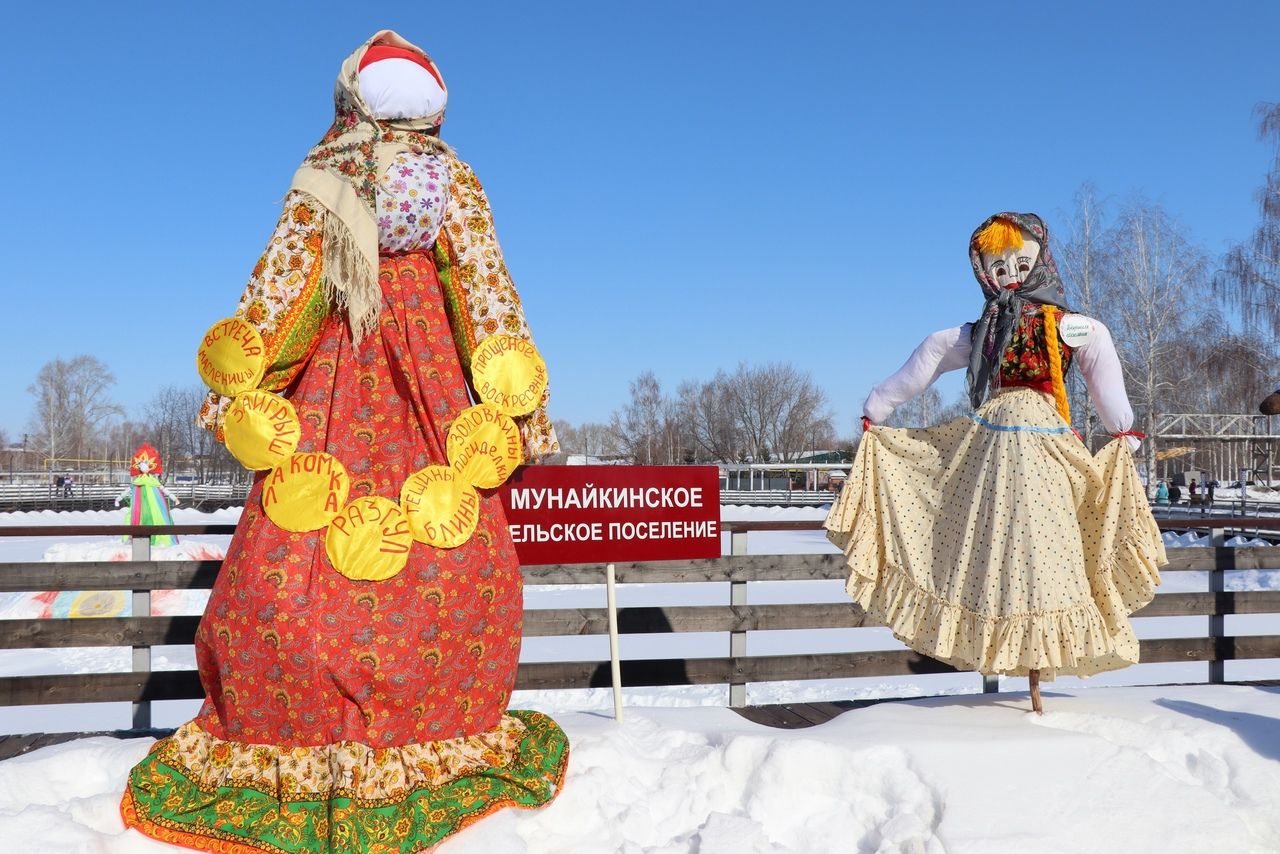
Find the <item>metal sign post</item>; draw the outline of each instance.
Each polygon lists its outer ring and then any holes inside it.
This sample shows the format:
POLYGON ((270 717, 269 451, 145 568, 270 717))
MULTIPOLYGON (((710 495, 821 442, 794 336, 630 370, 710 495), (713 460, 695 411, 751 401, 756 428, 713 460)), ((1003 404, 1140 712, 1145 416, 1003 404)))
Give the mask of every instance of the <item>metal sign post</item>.
POLYGON ((614 563, 609 563, 606 568, 606 591, 609 637, 611 678, 615 720, 622 722, 622 699, 617 610, 616 601, 615 567, 614 563))

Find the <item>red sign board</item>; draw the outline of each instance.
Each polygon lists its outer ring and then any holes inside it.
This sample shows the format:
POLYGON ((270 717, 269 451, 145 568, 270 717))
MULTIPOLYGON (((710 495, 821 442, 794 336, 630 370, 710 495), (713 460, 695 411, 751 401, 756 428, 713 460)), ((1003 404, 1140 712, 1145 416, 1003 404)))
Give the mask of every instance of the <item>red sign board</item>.
POLYGON ((498 491, 521 564, 602 563, 720 557, 721 549, 718 468, 711 466, 522 466, 498 491))

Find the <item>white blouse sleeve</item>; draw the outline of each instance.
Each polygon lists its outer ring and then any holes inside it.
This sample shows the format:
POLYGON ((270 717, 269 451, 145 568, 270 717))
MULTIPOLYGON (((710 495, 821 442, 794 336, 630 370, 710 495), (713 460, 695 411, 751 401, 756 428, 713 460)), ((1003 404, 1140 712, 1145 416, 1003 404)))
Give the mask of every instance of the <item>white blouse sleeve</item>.
MULTIPOLYGON (((1089 395, 1107 432, 1113 434, 1131 430, 1134 420, 1134 414, 1128 398, 1124 382, 1122 367, 1111 335, 1107 327, 1098 320, 1078 315, 1069 316, 1086 320, 1092 325, 1086 341, 1074 350, 1075 361, 1084 377, 1089 395)), ((1127 437, 1130 448, 1136 450, 1141 444, 1136 437, 1127 437)))
POLYGON ((970 336, 972 324, 964 325, 932 333, 918 346, 904 365, 892 375, 874 387, 864 403, 863 413, 872 423, 879 424, 884 422, 898 406, 912 399, 933 384, 941 374, 967 366, 971 349, 970 336))

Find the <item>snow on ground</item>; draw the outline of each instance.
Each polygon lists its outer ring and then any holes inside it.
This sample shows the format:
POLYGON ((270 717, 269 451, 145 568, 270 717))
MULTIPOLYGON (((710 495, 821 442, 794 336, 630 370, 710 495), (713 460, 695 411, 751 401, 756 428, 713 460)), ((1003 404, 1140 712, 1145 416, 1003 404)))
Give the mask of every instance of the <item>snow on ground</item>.
MULTIPOLYGON (((1101 692, 1062 691, 1049 686, 1044 717, 1029 714, 1026 695, 946 698, 887 703, 846 713, 823 725, 787 732, 752 724, 724 708, 628 709, 621 724, 599 713, 558 713, 573 746, 565 787, 557 800, 539 812, 506 810, 460 833, 438 849, 439 854, 771 854, 843 852, 1126 852, 1273 852, 1280 849, 1280 690, 1232 686, 1109 689, 1101 692)), ((145 754, 152 740, 95 738, 52 747, 0 763, 0 836, 10 851, 154 852, 175 850, 123 828, 116 808, 129 768, 145 754)))

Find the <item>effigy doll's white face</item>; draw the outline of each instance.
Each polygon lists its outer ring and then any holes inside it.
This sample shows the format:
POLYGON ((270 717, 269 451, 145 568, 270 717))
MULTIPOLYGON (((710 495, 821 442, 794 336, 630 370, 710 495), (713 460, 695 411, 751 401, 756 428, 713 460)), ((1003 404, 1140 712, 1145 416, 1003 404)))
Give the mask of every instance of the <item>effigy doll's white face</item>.
POLYGON ((149 473, 151 469, 151 465, 148 460, 140 460, 137 466, 140 471, 144 473, 149 473))
POLYGON ((1016 249, 1010 249, 998 256, 982 252, 981 257, 985 272, 1002 288, 1016 288, 1025 283, 1038 257, 1041 245, 1026 229, 1022 230, 1023 245, 1016 249))

